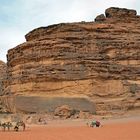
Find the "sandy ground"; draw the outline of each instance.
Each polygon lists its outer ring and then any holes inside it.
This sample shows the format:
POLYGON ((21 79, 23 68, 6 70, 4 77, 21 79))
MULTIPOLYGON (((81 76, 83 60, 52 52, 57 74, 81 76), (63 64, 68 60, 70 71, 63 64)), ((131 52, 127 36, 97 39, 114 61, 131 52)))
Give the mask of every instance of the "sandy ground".
POLYGON ((109 120, 102 120, 103 127, 97 128, 93 128, 86 126, 86 124, 87 120, 77 120, 69 121, 71 120, 65 121, 58 121, 48 122, 48 125, 44 126, 27 126, 27 130, 23 132, 22 131, 18 132, 11 131, 9 132, 4 132, 0 130, 0 140, 140 140, 140 117, 138 117, 134 118, 117 119, 109 120))

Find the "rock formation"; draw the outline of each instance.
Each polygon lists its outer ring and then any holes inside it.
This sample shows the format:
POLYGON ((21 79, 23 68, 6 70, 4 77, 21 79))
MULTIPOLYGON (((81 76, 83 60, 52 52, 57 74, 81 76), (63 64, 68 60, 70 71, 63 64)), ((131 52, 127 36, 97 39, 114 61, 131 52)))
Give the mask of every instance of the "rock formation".
POLYGON ((0 61, 0 97, 3 93, 4 87, 3 86, 3 82, 6 77, 6 64, 4 62, 0 61))
POLYGON ((64 23, 53 25, 46 27, 42 27, 35 29, 27 34, 25 37, 27 42, 21 44, 14 48, 9 50, 7 56, 8 64, 8 82, 5 86, 5 94, 12 93, 13 103, 17 111, 37 112, 41 111, 45 112, 54 110, 58 106, 67 105, 83 111, 89 111, 93 113, 100 114, 114 113, 123 112, 132 109, 140 108, 140 52, 140 16, 137 15, 135 10, 123 9, 113 7, 106 10, 104 16, 103 14, 96 17, 94 22, 64 23))
POLYGON ((4 82, 6 79, 6 64, 4 62, 0 61, 0 113, 7 112, 7 110, 3 102, 2 103, 2 98, 1 98, 4 92, 4 82))

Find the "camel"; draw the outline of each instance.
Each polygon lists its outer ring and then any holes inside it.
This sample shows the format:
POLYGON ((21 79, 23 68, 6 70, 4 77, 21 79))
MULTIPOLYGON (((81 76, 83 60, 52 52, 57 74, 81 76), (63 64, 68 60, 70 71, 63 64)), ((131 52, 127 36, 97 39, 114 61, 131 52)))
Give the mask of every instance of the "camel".
POLYGON ((0 123, 0 125, 3 129, 3 131, 5 131, 7 127, 8 131, 10 131, 10 127, 12 127, 13 126, 11 122, 2 122, 4 123, 0 123))
POLYGON ((14 123, 10 122, 6 122, 0 123, 0 128, 1 126, 4 132, 6 129, 6 127, 9 132, 10 130, 11 129, 9 128, 14 127, 14 131, 19 131, 19 128, 22 127, 22 130, 25 131, 26 126, 24 122, 23 121, 20 121, 16 122, 12 122, 14 123))
POLYGON ((14 129, 15 131, 19 131, 19 127, 22 127, 22 130, 25 131, 26 126, 24 122, 22 121, 18 121, 15 126, 14 129))

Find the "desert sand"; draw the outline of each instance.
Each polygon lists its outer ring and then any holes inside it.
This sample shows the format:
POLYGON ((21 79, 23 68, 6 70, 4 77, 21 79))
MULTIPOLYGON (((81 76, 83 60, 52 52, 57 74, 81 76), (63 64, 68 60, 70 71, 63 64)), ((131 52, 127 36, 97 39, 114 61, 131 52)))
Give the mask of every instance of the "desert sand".
POLYGON ((26 131, 22 132, 24 131, 15 132, 13 131, 7 132, 9 131, 3 132, 4 131, 0 130, 0 140, 139 140, 140 138, 140 117, 136 117, 138 118, 132 118, 108 120, 101 120, 103 126, 99 128, 92 128, 87 126, 86 123, 88 121, 81 121, 83 120, 78 121, 74 120, 75 121, 65 121, 49 122, 48 125, 42 126, 37 125, 27 126, 27 127, 26 131))

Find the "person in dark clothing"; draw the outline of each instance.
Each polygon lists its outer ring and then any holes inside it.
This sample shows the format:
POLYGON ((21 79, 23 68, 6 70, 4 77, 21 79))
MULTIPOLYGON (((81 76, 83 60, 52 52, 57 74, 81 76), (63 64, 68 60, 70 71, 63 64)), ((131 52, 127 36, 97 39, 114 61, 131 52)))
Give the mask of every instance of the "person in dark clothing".
POLYGON ((91 122, 90 127, 100 127, 101 125, 102 124, 98 121, 95 120, 91 122))
POLYGON ((96 121, 96 127, 100 127, 100 125, 101 125, 99 121, 96 121))

